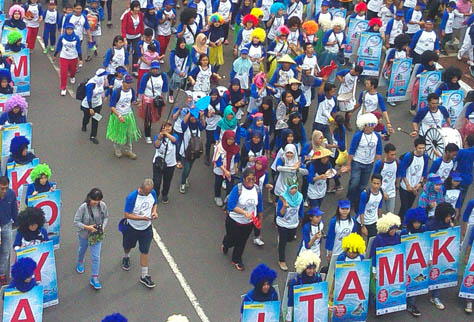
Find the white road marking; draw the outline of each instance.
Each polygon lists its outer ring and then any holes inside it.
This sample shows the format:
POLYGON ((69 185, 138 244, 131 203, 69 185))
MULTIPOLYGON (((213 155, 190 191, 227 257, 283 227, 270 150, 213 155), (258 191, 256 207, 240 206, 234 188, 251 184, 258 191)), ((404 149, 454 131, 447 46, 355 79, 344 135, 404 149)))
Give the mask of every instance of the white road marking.
POLYGON ((207 317, 198 300, 185 278, 179 269, 177 264, 165 245, 160 236, 153 226, 153 236, 154 240, 160 249, 163 255, 167 261, 170 267, 184 291, 196 312, 202 322, 210 322, 209 318, 207 317))
MULTIPOLYGON (((49 60, 51 64, 57 73, 59 78, 60 78, 60 70, 53 60, 52 56, 48 54, 46 54, 46 56, 49 60)), ((42 37, 38 36, 37 39, 39 43, 43 50, 45 49, 45 47, 42 37)), ((71 88, 67 87, 67 91, 71 97, 75 98, 75 93, 71 88)))

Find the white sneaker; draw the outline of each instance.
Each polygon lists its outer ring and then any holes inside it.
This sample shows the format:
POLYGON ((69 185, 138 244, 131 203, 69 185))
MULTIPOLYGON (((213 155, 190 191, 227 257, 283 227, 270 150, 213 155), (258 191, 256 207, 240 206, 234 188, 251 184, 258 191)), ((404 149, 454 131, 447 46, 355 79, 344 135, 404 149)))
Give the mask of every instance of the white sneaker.
POLYGON ((145 141, 147 144, 151 144, 152 142, 152 141, 151 137, 147 137, 146 136, 145 141))
POLYGON ((225 179, 222 183, 222 189, 226 189, 226 182, 225 179))
POLYGON ((67 90, 61 90, 60 95, 62 96, 66 96, 67 90))
POLYGON ((258 246, 263 246, 265 243, 259 238, 261 237, 258 237, 253 239, 253 243, 258 246))
POLYGON ((304 203, 304 207, 309 207, 309 204, 307 200, 305 200, 304 203))
POLYGON ((179 192, 183 194, 185 193, 185 188, 186 188, 184 184, 181 184, 180 187, 179 192))
POLYGON ((473 311, 472 307, 473 305, 471 301, 467 301, 469 302, 466 302, 466 306, 464 310, 465 310, 466 313, 472 313, 473 311))
POLYGON ((75 84, 76 80, 75 76, 74 78, 73 76, 71 79, 70 77, 70 82, 71 84, 75 84))
POLYGON ((82 68, 83 66, 82 62, 81 64, 80 62, 78 65, 78 68, 82 68))
POLYGON ((458 51, 457 56, 457 60, 460 61, 462 60, 462 55, 461 57, 460 51, 458 51))
POLYGON ((174 97, 171 95, 169 95, 168 98, 169 103, 172 104, 174 103, 174 97))
POLYGON ((436 298, 430 297, 430 302, 434 304, 436 308, 440 310, 444 310, 445 308, 444 304, 441 302, 439 298, 436 298))
POLYGON ((185 184, 186 188, 190 187, 190 184, 189 179, 186 179, 186 183, 185 184))
POLYGON ((223 202, 222 198, 218 197, 215 197, 214 200, 216 204, 218 207, 222 207, 223 206, 223 202))

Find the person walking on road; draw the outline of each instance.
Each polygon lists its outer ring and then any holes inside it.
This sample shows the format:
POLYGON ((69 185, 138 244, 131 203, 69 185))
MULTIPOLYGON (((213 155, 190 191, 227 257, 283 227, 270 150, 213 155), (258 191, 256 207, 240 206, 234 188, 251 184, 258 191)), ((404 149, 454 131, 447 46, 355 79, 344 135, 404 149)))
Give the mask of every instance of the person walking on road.
POLYGON ((82 64, 82 57, 81 40, 74 32, 74 25, 71 23, 65 23, 63 29, 65 30, 64 34, 59 37, 54 55, 55 60, 59 53, 60 77, 60 88, 61 90, 60 95, 65 97, 68 75, 70 78, 71 84, 75 84, 76 81, 75 76, 78 64, 78 57, 79 59, 79 63, 82 64))
POLYGON ((120 224, 123 235, 123 240, 124 256, 122 259, 122 270, 130 271, 130 259, 129 255, 132 248, 135 248, 137 241, 139 245, 141 273, 140 282, 149 288, 154 288, 156 285, 152 280, 148 272, 148 255, 153 235, 152 225, 151 221, 158 217, 157 210, 157 205, 158 201, 157 196, 154 190, 154 184, 152 179, 146 178, 138 189, 134 190, 127 196, 124 211, 124 218, 120 224))
POLYGON ((17 227, 18 223, 18 210, 15 192, 11 189, 9 189, 9 179, 5 176, 0 176, 0 249, 0 286, 6 285, 8 284, 6 276, 10 259, 10 253, 13 243, 12 224, 17 227))
POLYGON ((104 237, 104 230, 107 225, 109 218, 107 206, 103 201, 103 194, 101 190, 93 187, 87 195, 85 200, 77 210, 74 219, 74 224, 78 229, 78 238, 79 242, 78 249, 78 257, 76 267, 76 271, 80 274, 84 273, 84 258, 88 247, 90 247, 91 263, 91 276, 90 283, 93 288, 97 290, 103 288, 98 278, 100 265, 100 257, 102 241, 104 237))

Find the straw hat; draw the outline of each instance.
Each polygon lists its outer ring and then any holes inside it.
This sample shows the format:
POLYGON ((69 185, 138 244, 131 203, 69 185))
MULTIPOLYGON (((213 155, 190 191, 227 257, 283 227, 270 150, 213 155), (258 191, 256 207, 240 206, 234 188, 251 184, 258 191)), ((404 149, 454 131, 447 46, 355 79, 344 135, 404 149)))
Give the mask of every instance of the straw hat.
POLYGON ((328 149, 324 148, 320 148, 315 151, 311 159, 316 160, 314 159, 319 159, 333 155, 332 154, 332 152, 328 149))
POLYGON ((290 85, 295 84, 301 84, 301 82, 297 79, 293 77, 291 79, 290 77, 289 83, 290 85))
POLYGON ((287 54, 285 55, 281 58, 276 61, 279 63, 285 63, 296 64, 296 62, 287 54))

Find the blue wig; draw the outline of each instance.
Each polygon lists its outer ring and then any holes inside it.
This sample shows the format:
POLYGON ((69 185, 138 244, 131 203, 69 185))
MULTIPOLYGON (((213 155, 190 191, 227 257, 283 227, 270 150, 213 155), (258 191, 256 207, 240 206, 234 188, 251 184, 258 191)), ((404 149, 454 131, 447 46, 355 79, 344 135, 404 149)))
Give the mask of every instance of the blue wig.
POLYGON ((250 278, 250 283, 256 287, 260 282, 264 281, 268 281, 270 285, 271 285, 276 278, 277 277, 277 273, 264 264, 263 263, 259 265, 252 271, 250 278))
POLYGON ((10 147, 10 153, 12 154, 16 154, 20 152, 21 152, 22 148, 29 145, 30 141, 24 136, 16 136, 11 140, 10 147))
POLYGON ((102 321, 103 322, 126 322, 128 321, 126 317, 125 317, 119 313, 116 313, 109 315, 105 317, 102 321))
POLYGON ((407 211, 404 218, 404 225, 407 226, 411 225, 413 222, 417 221, 421 223, 421 224, 425 224, 427 220, 427 216, 426 212, 424 208, 419 207, 417 208, 412 208, 407 211))
POLYGON ((12 280, 9 287, 15 288, 22 292, 27 292, 33 288, 36 284, 36 281, 34 277, 29 282, 25 282, 26 279, 32 277, 37 266, 36 262, 32 259, 28 257, 24 257, 17 260, 13 266, 12 265, 11 272, 12 280))
POLYGON ((273 3, 270 9, 270 12, 276 16, 279 10, 281 9, 285 11, 286 10, 286 6, 283 3, 279 2, 275 2, 277 3, 273 3))

